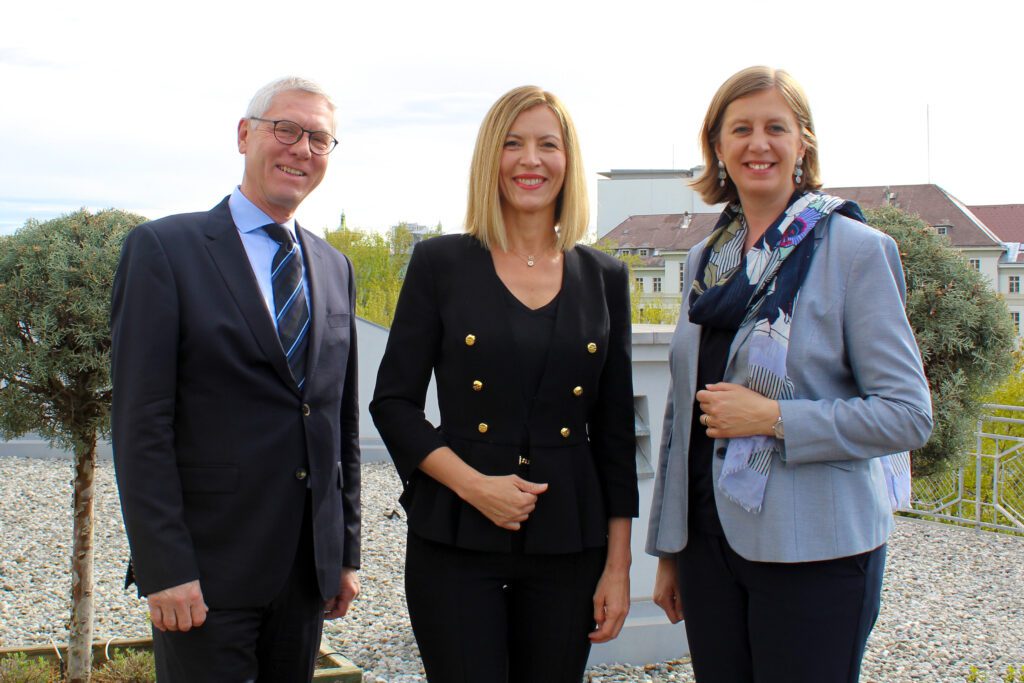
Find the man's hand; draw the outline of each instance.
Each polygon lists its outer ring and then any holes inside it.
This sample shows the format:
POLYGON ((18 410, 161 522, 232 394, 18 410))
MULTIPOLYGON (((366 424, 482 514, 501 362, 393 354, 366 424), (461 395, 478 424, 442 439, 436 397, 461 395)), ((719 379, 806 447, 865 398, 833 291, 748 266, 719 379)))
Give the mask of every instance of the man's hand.
POLYGON ((345 616, 352 602, 358 595, 360 591, 360 585, 357 570, 347 567, 343 567, 339 584, 339 589, 337 595, 327 600, 324 609, 324 618, 329 620, 345 616))
POLYGON ((186 632, 193 628, 197 628, 205 624, 208 608, 203 598, 199 580, 195 580, 190 582, 162 590, 147 596, 151 620, 155 628, 164 631, 177 631, 186 632))

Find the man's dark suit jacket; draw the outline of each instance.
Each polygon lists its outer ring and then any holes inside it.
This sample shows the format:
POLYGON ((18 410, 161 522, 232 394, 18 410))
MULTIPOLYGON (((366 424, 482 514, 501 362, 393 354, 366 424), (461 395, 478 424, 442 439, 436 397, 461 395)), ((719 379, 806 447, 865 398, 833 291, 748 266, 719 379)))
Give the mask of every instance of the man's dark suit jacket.
POLYGON ((606 545, 608 518, 637 516, 638 508, 632 382, 628 273, 621 261, 581 245, 565 253, 562 287, 544 375, 532 409, 523 398, 504 284, 498 278, 489 252, 469 234, 437 237, 418 244, 413 252, 369 409, 402 479, 410 529, 423 538, 475 550, 510 551, 514 534, 522 534, 524 551, 530 553, 562 553, 606 545), (550 484, 522 530, 514 533, 500 528, 446 487, 418 470, 418 465, 432 450, 445 445, 485 475, 519 474, 528 480, 550 484), (441 421, 437 429, 424 418, 423 406, 431 371, 435 372, 441 421), (520 467, 520 455, 530 460, 528 475, 520 467))
POLYGON ((320 592, 325 599, 337 595, 342 566, 360 566, 360 467, 353 270, 348 259, 310 232, 297 228, 305 259, 311 298, 311 327, 305 387, 298 390, 225 199, 211 211, 172 216, 138 226, 126 240, 115 280, 112 304, 113 445, 115 467, 136 581, 142 596, 199 578, 207 605, 222 608, 250 607, 268 603, 283 586, 293 565, 307 494, 311 493, 316 568, 320 592))

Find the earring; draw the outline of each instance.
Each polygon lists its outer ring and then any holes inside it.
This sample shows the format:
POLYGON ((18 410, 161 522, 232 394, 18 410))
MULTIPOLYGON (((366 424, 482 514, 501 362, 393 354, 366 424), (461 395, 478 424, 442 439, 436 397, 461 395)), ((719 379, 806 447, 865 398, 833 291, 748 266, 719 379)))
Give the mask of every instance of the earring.
POLYGON ((724 187, 726 183, 727 174, 725 165, 723 161, 719 159, 717 163, 718 165, 718 170, 719 186, 724 187))
POLYGON ((794 180, 795 184, 799 186, 802 181, 803 171, 802 167, 803 161, 802 157, 797 159, 794 172, 794 180))

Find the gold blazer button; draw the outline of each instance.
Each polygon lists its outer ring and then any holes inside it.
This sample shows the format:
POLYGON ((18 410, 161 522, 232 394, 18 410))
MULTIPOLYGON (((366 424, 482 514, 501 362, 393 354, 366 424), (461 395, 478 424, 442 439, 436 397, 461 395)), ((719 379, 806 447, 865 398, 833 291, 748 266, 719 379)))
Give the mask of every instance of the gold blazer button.
POLYGON ((575 386, 572 391, 573 395, 577 397, 582 396, 583 392, 583 388, 580 386, 575 386))
POLYGON ((488 431, 489 427, 487 423, 486 423, 481 422, 478 426, 478 431, 481 433, 485 433, 488 431))
POLYGON ((473 380, 472 385, 473 390, 478 392, 482 390, 483 389, 483 385, 482 381, 478 380, 473 380))
POLYGON ((591 354, 593 354, 597 352, 598 348, 596 343, 592 342, 591 342, 587 344, 587 351, 591 354))
POLYGON ((465 344, 468 346, 472 346, 474 345, 476 341, 476 337, 472 334, 468 334, 465 338, 465 344))
POLYGON ((570 435, 570 429, 566 427, 563 427, 560 431, 561 436, 564 438, 568 438, 570 435))

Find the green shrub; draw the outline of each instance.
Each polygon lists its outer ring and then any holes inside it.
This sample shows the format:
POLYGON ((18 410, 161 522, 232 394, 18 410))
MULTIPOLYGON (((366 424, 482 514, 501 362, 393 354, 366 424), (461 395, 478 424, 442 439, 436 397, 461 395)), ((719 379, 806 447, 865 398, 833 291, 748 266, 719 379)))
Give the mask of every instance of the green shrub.
POLYGON ((904 268, 908 294, 906 310, 919 347, 932 394, 934 421, 933 433, 925 447, 914 452, 914 474, 923 477, 962 465, 971 445, 983 400, 1012 370, 1016 336, 1006 304, 981 274, 967 263, 960 252, 950 247, 947 238, 938 235, 919 218, 894 207, 884 207, 865 211, 870 224, 893 237, 898 244, 904 268))
POLYGON ((152 652, 148 650, 127 650, 115 649, 110 659, 93 673, 91 680, 94 683, 150 683, 156 681, 155 659, 152 652))
POLYGON ((0 683, 58 683, 61 679, 59 667, 56 663, 47 662, 44 658, 30 659, 23 653, 15 653, 0 659, 0 683))

